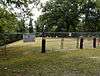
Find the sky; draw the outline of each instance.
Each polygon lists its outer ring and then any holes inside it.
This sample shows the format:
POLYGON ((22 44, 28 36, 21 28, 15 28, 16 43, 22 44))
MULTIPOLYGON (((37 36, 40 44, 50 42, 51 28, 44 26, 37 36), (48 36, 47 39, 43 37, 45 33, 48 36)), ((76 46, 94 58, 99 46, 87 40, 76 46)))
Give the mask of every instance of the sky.
POLYGON ((42 3, 44 3, 49 0, 41 0, 42 3))
MULTIPOLYGON (((39 12, 37 8, 34 8, 32 11, 33 15, 32 20, 33 18, 33 24, 34 26, 34 21, 36 21, 39 16, 40 14, 41 16, 41 9, 39 12)), ((46 2, 50 0, 40 0, 41 2, 41 4, 42 2, 44 6, 46 2)), ((32 6, 33 5, 30 5, 30 9, 32 6)), ((27 23, 29 22, 28 20, 27 23)))
MULTIPOLYGON (((33 15, 32 17, 33 21, 33 25, 34 25, 34 21, 36 21, 39 16, 40 14, 41 16, 41 9, 40 11, 36 8, 34 8, 32 10, 33 5, 34 4, 30 4, 29 6, 28 4, 29 9, 32 9, 31 11, 33 15)), ((12 13, 15 13, 17 14, 19 20, 20 18, 19 17, 23 16, 24 15, 23 11, 17 8, 15 8, 15 4, 12 4, 10 7, 9 4, 7 10, 10 11, 12 11, 12 13), (16 12, 17 12, 18 13, 16 13, 16 12), (21 14, 21 15, 20 16, 20 14, 21 14)), ((40 0, 40 1, 44 6, 46 2, 50 0, 40 0)), ((27 19, 25 23, 27 26, 29 23, 29 19, 27 19)), ((22 8, 24 8, 23 5, 22 8)), ((40 7, 39 5, 38 7, 40 7)))
MULTIPOLYGON (((36 21, 37 17, 39 17, 40 14, 41 16, 41 11, 36 10, 38 9, 33 9, 32 11, 34 14, 34 18, 36 21)), ((42 3, 44 4, 48 1, 50 0, 41 0, 41 4, 42 3)))

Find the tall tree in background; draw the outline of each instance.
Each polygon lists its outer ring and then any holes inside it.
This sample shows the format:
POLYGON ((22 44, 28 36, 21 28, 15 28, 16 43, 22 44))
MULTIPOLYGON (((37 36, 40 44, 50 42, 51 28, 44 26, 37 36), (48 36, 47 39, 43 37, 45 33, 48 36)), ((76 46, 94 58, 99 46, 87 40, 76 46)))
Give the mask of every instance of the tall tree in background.
POLYGON ((33 29, 32 18, 30 18, 29 27, 29 33, 33 33, 34 32, 33 29))
POLYGON ((98 22, 100 22, 99 20, 100 18, 100 13, 99 9, 96 8, 96 4, 95 1, 89 0, 86 1, 88 2, 84 2, 86 3, 82 6, 81 12, 82 16, 83 14, 84 16, 83 24, 84 22, 83 26, 82 26, 84 31, 87 32, 93 32, 100 31, 99 29, 98 31, 98 29, 100 25, 98 25, 98 22))
POLYGON ((100 25, 98 23, 100 22, 99 20, 99 16, 100 14, 99 9, 100 7, 96 5, 97 3, 95 1, 91 0, 51 0, 51 1, 46 3, 46 6, 43 7, 43 13, 38 19, 36 22, 36 25, 37 31, 42 31, 41 27, 42 28, 45 24, 46 26, 47 31, 50 31, 48 32, 53 31, 60 32, 62 28, 65 28, 64 32, 65 31, 67 32, 70 31, 76 32, 80 31, 84 31, 82 32, 86 31, 91 32, 96 31, 100 31, 98 28, 100 28, 100 25), (80 29, 81 26, 82 29, 80 29), (80 27, 79 26, 80 23, 80 27))
POLYGON ((22 18, 20 22, 19 20, 18 26, 16 26, 17 33, 24 33, 28 30, 26 26, 25 27, 25 22, 22 18))
POLYGON ((55 32, 63 31, 60 29, 65 28, 64 32, 65 31, 76 31, 76 28, 78 21, 79 23, 78 16, 79 18, 78 13, 78 4, 77 0, 51 0, 49 3, 48 1, 46 5, 43 9, 43 15, 41 15, 39 19, 36 21, 40 21, 41 22, 37 22, 36 25, 37 28, 41 28, 43 25, 47 25, 46 26, 47 31, 57 31, 55 32))

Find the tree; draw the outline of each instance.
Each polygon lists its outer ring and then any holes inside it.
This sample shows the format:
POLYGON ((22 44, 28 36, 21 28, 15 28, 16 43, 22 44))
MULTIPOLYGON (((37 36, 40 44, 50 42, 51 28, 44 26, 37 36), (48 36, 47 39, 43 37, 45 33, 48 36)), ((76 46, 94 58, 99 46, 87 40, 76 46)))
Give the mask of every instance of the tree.
POLYGON ((6 43, 14 41, 12 40, 17 40, 16 36, 17 38, 17 35, 11 34, 7 34, 8 33, 15 33, 17 28, 18 24, 20 21, 17 20, 15 15, 9 12, 4 9, 0 8, 0 46, 5 44, 6 43), (5 43, 5 41, 6 41, 6 42, 5 43), (6 34, 5 34, 5 33, 6 33, 6 34))
POLYGON ((16 27, 18 24, 17 25, 18 21, 15 16, 15 15, 10 13, 4 9, 0 8, 0 32, 15 32, 16 27))
MULTIPOLYGON (((25 22, 30 19, 30 16, 33 16, 34 14, 32 13, 32 11, 34 8, 38 8, 39 9, 40 7, 39 6, 40 6, 40 0, 2 0, 0 1, 0 6, 2 6, 3 9, 7 10, 8 12, 13 13, 16 17, 19 20, 22 21, 22 24, 24 24, 24 25, 22 25, 22 27, 19 25, 21 28, 23 27, 24 30, 24 27, 27 27, 25 26, 25 22), (32 6, 30 7, 30 6, 32 6), (24 23, 23 23, 24 22, 24 23)), ((17 29, 18 32, 20 30, 21 31, 22 29, 17 29)))
POLYGON ((41 15, 37 21, 38 21, 40 22, 36 22, 36 26, 39 28, 44 25, 46 25, 47 32, 48 31, 53 31, 60 32, 62 28, 65 28, 65 30, 63 30, 68 32, 69 31, 76 31, 76 27, 79 21, 78 18, 79 18, 78 11, 78 0, 53 0, 51 1, 46 3, 46 4, 43 8, 43 15, 41 15))
POLYGON ((34 31, 33 30, 32 19, 33 18, 30 18, 29 27, 29 33, 33 33, 34 31))
POLYGON ((83 16, 84 14, 84 18, 83 23, 84 23, 82 27, 83 27, 85 32, 93 32, 100 31, 99 29, 98 31, 99 24, 98 26, 98 22, 100 22, 99 20, 100 18, 100 13, 99 9, 96 8, 96 3, 94 1, 90 0, 86 1, 88 2, 84 2, 86 3, 82 6, 81 13, 83 16))
POLYGON ((27 28, 25 25, 25 22, 22 18, 21 21, 18 22, 18 26, 16 26, 16 29, 18 33, 23 33, 27 32, 28 29, 27 28))
POLYGON ((99 27, 100 27, 98 24, 100 15, 99 8, 98 10, 99 6, 97 6, 95 1, 87 0, 52 0, 49 2, 47 2, 45 6, 44 5, 42 12, 43 10, 43 13, 38 19, 36 22, 36 25, 37 31, 42 31, 41 27, 42 28, 45 24, 46 26, 47 31, 54 31, 59 32, 63 30, 60 29, 65 28, 65 30, 64 31, 69 32, 67 31, 72 31, 74 32, 79 31, 83 32, 81 31, 89 31, 87 32, 98 31, 96 30, 100 31, 98 28, 99 27), (84 17, 81 16, 86 16, 84 17))

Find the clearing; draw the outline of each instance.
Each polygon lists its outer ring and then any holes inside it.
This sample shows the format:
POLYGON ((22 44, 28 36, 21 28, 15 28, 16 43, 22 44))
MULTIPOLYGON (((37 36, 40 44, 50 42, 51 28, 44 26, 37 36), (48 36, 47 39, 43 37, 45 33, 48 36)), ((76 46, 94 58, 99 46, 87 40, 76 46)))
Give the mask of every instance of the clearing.
MULTIPOLYGON (((23 41, 18 41, 11 44, 7 45, 7 59, 0 58, 0 76, 100 76, 100 50, 99 46, 97 49, 90 48, 86 49, 88 48, 82 50, 78 49, 72 50, 65 50, 63 51, 59 49, 59 51, 55 51, 55 46, 58 50, 60 44, 59 39, 55 41, 55 38, 52 42, 54 43, 50 44, 50 42, 51 42, 49 38, 47 41, 48 43, 46 45, 50 46, 48 47, 53 49, 51 51, 50 49, 44 54, 42 54, 41 51, 41 38, 37 38, 35 43, 23 43, 23 41)), ((70 41, 67 43, 72 44, 74 43, 70 41)), ((65 47, 69 44, 66 43, 66 46, 64 45, 65 47)), ((70 47, 72 47, 71 45, 70 47)), ((75 42, 76 44, 76 41, 75 42)))

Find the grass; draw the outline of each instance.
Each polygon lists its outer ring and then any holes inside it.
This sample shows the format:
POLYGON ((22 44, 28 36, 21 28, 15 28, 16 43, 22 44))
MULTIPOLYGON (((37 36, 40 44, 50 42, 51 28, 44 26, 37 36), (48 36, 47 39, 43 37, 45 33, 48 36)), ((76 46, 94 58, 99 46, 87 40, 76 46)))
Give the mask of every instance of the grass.
MULTIPOLYGON (((52 51, 48 51, 44 54, 41 53, 41 39, 39 38, 37 38, 35 43, 23 43, 23 41, 20 41, 7 45, 7 59, 0 59, 0 76, 100 76, 100 50, 99 48, 95 49, 86 48, 82 50, 78 49, 72 50, 66 50, 66 48, 63 52, 62 49, 60 52, 60 45, 59 41, 57 41, 61 39, 56 40, 56 43, 54 38, 54 40, 50 39, 47 39, 47 42, 48 46, 46 47, 50 46, 48 49, 50 50, 49 48, 53 48, 52 51), (59 49, 59 51, 54 51, 57 49, 59 49), (58 42, 59 44, 57 47, 58 42)), ((69 44, 74 44, 73 43, 73 42, 66 39, 66 42, 68 42, 69 41, 69 44)), ((68 43, 65 43, 64 44, 65 47, 65 44, 68 44, 68 43)), ((68 48, 69 45, 66 47, 68 48)))

